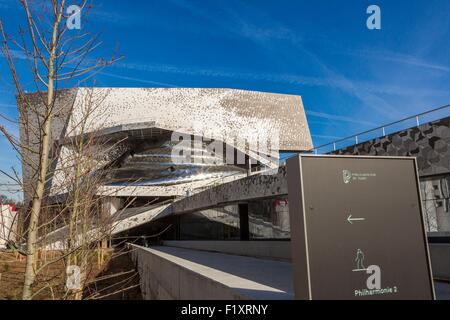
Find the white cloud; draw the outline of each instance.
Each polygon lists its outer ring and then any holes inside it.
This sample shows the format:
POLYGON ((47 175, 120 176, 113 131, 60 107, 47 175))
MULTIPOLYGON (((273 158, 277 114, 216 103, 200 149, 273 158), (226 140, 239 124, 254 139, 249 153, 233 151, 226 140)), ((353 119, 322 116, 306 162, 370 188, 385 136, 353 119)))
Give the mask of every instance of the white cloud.
POLYGON ((439 64, 430 62, 418 57, 412 55, 394 52, 387 51, 373 50, 369 50, 364 50, 343 52, 343 54, 351 55, 384 61, 396 62, 401 64, 413 66, 439 71, 446 73, 450 73, 450 65, 439 64))
POLYGON ((154 85, 165 87, 170 87, 172 88, 179 87, 173 84, 155 81, 134 77, 125 76, 107 72, 98 72, 98 74, 114 78, 127 80, 154 85))
POLYGON ((339 115, 336 115, 322 112, 310 111, 306 111, 306 114, 310 116, 317 117, 329 120, 333 120, 347 122, 365 125, 375 126, 375 124, 371 122, 356 119, 351 117, 339 115))
POLYGON ((338 140, 342 138, 342 137, 330 135, 313 134, 312 133, 312 137, 317 138, 323 139, 327 139, 338 140))

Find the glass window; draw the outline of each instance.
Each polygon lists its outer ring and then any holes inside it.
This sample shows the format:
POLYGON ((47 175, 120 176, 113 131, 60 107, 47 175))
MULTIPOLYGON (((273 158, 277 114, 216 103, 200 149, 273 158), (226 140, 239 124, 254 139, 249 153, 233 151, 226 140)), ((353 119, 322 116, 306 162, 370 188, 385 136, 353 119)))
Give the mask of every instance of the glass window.
POLYGON ((289 211, 287 198, 275 198, 277 199, 272 199, 253 201, 249 203, 249 223, 250 239, 286 239, 290 238, 289 211))
POLYGON ((420 187, 422 202, 426 225, 427 232, 441 232, 450 231, 450 175, 442 176, 423 179, 420 182, 420 187))
POLYGON ((180 240, 240 240, 239 217, 237 205, 231 205, 218 208, 199 211, 191 214, 181 215, 180 220, 180 240))

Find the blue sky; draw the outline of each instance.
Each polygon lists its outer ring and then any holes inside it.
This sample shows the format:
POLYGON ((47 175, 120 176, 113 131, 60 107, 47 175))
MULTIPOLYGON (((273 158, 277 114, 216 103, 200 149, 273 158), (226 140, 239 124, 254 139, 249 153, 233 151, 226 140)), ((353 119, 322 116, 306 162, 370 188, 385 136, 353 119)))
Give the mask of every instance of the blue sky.
MULTIPOLYGON (((108 57, 117 46, 125 58, 115 65, 105 69, 96 78, 97 85, 124 87, 226 87, 302 95, 314 143, 318 145, 411 115, 450 103, 450 0, 405 1, 325 0, 321 1, 263 0, 242 1, 186 0, 145 1, 93 0, 94 8, 88 18, 82 16, 82 26, 93 32, 101 32, 102 45, 94 54, 108 57), (382 30, 368 30, 366 26, 366 7, 375 3, 381 8, 382 30)), ((23 24, 23 13, 15 0, 0 0, 0 16, 8 32, 14 34, 19 23, 23 24)), ((0 112, 15 118, 14 96, 10 89, 6 65, 0 61, 0 112)), ((17 164, 17 160, 8 152, 0 152, 0 169, 17 164)), ((4 138, 0 138, 0 149, 7 150, 4 138)))

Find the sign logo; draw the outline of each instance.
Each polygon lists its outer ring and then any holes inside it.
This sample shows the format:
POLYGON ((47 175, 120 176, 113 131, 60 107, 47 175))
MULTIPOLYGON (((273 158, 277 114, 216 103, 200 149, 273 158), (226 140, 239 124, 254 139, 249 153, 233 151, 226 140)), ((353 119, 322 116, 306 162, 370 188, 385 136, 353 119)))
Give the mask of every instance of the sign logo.
POLYGON ((376 173, 355 173, 345 169, 345 170, 342 171, 343 182, 346 184, 348 184, 352 182, 352 180, 359 181, 365 181, 369 179, 370 178, 376 177, 376 173))
POLYGON ((351 171, 347 170, 343 170, 343 182, 346 184, 350 183, 352 178, 352 174, 351 171))

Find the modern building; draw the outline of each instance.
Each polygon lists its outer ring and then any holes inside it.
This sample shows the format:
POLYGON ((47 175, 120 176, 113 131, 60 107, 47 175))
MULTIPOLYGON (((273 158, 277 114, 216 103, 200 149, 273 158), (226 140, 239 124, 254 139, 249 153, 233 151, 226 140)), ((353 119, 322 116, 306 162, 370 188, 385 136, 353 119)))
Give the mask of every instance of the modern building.
MULTIPOLYGON (((93 148, 98 158, 91 169, 103 177, 98 193, 104 200, 104 205, 117 222, 113 234, 136 236, 157 233, 169 225, 173 227, 162 235, 170 239, 209 239, 290 238, 285 186, 267 195, 269 184, 285 175, 283 167, 279 172, 279 152, 305 152, 313 147, 301 99, 297 96, 228 89, 152 89, 126 88, 80 88, 58 92, 56 107, 59 111, 53 122, 52 134, 54 138, 52 174, 47 187, 55 202, 62 201, 70 186, 70 171, 76 151, 73 144, 74 137, 95 135, 93 148), (216 196, 226 196, 226 192, 239 192, 239 199, 230 198, 218 205, 212 197, 200 205, 194 198, 234 180, 233 188, 216 196), (256 200, 248 203, 248 216, 239 211, 238 203, 243 199, 256 200), (189 214, 183 216, 185 203, 193 205, 189 214), (250 229, 244 232, 240 227, 243 222, 250 229)), ((32 197, 29 187, 35 176, 27 163, 23 168, 26 201, 32 197)), ((67 227, 62 225, 54 234, 55 243, 61 246, 67 227)), ((22 140, 31 146, 36 138, 22 127, 22 140)), ((41 108, 39 94, 29 94, 29 100, 41 108)), ((28 158, 34 157, 31 150, 28 158)))
MULTIPOLYGON (((308 125, 301 98, 297 96, 229 89, 198 89, 80 88, 60 92, 56 103, 60 112, 54 122, 52 135, 55 141, 52 153, 54 157, 53 172, 48 188, 55 201, 63 201, 68 188, 65 167, 76 151, 71 143, 74 137, 95 135, 95 151, 98 156, 92 170, 103 178, 97 194, 104 199, 103 208, 117 222, 112 233, 116 239, 129 239, 133 248, 132 255, 141 276, 141 289, 146 299, 293 299, 288 196, 286 169, 279 156, 283 152, 295 153, 314 152, 308 125), (87 123, 81 131, 80 122, 87 123)), ((450 119, 446 118, 333 151, 339 154, 402 155, 418 157, 424 203, 429 231, 449 231, 448 206, 448 192, 450 119)), ((68 227, 60 224, 51 235, 50 247, 59 248, 64 245, 68 227)), ((439 263, 438 275, 449 276, 441 257, 449 248, 431 253, 439 263)), ((25 164, 23 170, 25 187, 33 180, 32 172, 25 164)), ((29 144, 34 138, 22 128, 21 139, 29 144)), ((39 96, 31 94, 30 98, 36 106, 40 104, 39 96)), ((25 188, 25 201, 30 199, 30 190, 25 188)))

